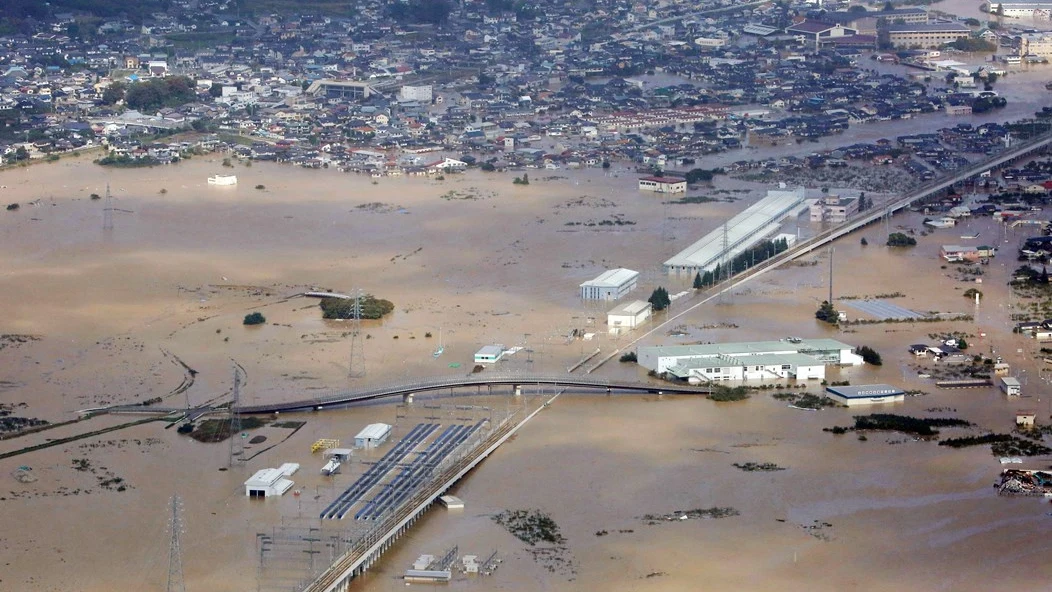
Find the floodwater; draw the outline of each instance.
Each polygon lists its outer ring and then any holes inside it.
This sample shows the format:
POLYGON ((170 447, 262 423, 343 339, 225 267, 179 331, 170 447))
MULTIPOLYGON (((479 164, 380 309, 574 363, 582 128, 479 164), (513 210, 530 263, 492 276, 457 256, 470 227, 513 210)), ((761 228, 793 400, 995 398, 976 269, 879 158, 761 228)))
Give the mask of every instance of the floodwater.
MULTIPOLYGON (((619 165, 612 172, 529 170, 530 186, 512 185, 513 175, 474 172, 440 181, 414 178, 378 179, 262 163, 235 166, 238 187, 209 187, 206 178, 223 170, 215 156, 147 170, 109 170, 76 159, 0 172, 0 201, 22 206, 0 214, 0 295, 7 308, 0 332, 40 338, 0 348, 0 403, 16 406, 15 415, 65 422, 89 407, 159 398, 172 407, 230 400, 234 362, 247 371, 240 399, 246 403, 301 399, 352 387, 470 371, 473 351, 489 343, 529 347, 488 372, 560 372, 597 347, 609 352, 634 338, 603 335, 605 306, 580 302, 578 284, 618 265, 641 271, 640 299, 657 285, 685 291, 691 278, 664 278, 659 263, 760 197, 762 186, 720 179, 714 190, 753 189, 732 202, 675 205, 636 190, 636 175, 619 165), (322 321, 316 302, 294 296, 308 288, 364 291, 395 302, 388 320, 363 323, 364 378, 348 379, 350 324, 322 321), (113 230, 103 230, 103 207, 107 182, 112 190, 113 230), (268 324, 245 328, 241 318, 258 310, 268 324), (590 342, 565 339, 574 328, 597 334, 590 342)), ((850 423, 851 410, 798 411, 761 393, 748 401, 725 405, 692 398, 564 395, 456 488, 468 507, 460 513, 433 510, 354 589, 393 590, 414 557, 460 544, 461 554, 499 552, 505 561, 493 577, 453 581, 451 588, 482 590, 681 590, 732 586, 749 589, 961 590, 1005 586, 1038 590, 1049 577, 1046 505, 1039 500, 998 499, 990 486, 1001 467, 984 449, 949 450, 898 435, 833 436, 820 429, 850 423), (552 516, 568 541, 559 561, 538 559, 488 517, 502 509, 539 508, 552 516), (736 508, 740 516, 648 525, 642 515, 716 506, 736 508), (739 472, 735 462, 774 462, 787 470, 768 473, 739 472)), ((183 561, 188 590, 257 590, 257 534, 284 525, 310 527, 318 509, 352 479, 352 473, 325 482, 308 445, 319 437, 350 439, 366 422, 412 423, 394 404, 295 417, 304 428, 263 427, 267 442, 249 447, 255 458, 226 472, 229 446, 199 444, 153 422, 0 460, 1 589, 86 591, 163 589, 168 575, 168 498, 178 493, 184 501, 183 561), (254 470, 298 461, 297 495, 250 504, 240 485, 254 470), (21 465, 30 466, 38 481, 24 485, 10 476, 21 465)), ((645 344, 828 336, 881 351, 884 366, 833 370, 829 378, 858 384, 886 382, 928 393, 882 411, 952 414, 994 431, 1010 430, 1016 408, 1031 407, 1049 415, 1036 343, 1011 333, 1010 315, 1019 309, 1005 288, 1024 229, 1005 231, 988 218, 922 235, 919 213, 894 218, 892 230, 917 230, 918 246, 901 251, 880 246, 888 229, 873 227, 839 241, 832 256, 834 297, 903 293, 891 302, 914 310, 974 313, 973 321, 823 327, 812 316, 829 289, 828 252, 771 274, 682 318, 679 338, 659 330, 645 344), (1033 397, 1008 403, 993 389, 938 391, 905 348, 952 331, 967 333, 974 350, 1005 356, 1033 397), (1004 248, 977 284, 939 262, 938 247, 974 234, 1004 248), (970 286, 985 293, 978 309, 961 294, 970 286)), ((0 444, 3 452, 136 419, 105 416, 0 444)), ((595 373, 600 377, 642 378, 639 367, 611 361, 595 373)), ((498 411, 514 404, 506 397, 477 397, 468 401, 498 411)), ((694 301, 674 302, 673 315, 694 301)))

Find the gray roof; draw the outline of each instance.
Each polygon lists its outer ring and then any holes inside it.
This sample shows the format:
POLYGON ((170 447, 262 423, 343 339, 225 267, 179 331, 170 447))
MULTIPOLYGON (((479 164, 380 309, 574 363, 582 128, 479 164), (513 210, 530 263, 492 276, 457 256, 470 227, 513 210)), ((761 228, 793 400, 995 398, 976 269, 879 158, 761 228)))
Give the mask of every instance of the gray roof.
POLYGON ((720 355, 733 357, 750 356, 765 354, 780 354, 799 353, 805 351, 814 351, 851 350, 853 346, 831 339, 802 339, 795 343, 786 340, 688 345, 676 346, 659 346, 641 347, 640 350, 658 350, 657 355, 661 357, 711 357, 720 355))
POLYGON ((906 23, 904 24, 892 24, 887 27, 887 31, 891 33, 924 32, 947 32, 970 33, 971 29, 965 25, 957 23, 906 23))
POLYGON ((869 398, 904 395, 904 391, 897 387, 886 384, 873 384, 871 385, 843 386, 827 387, 826 391, 848 399, 857 398, 869 398))

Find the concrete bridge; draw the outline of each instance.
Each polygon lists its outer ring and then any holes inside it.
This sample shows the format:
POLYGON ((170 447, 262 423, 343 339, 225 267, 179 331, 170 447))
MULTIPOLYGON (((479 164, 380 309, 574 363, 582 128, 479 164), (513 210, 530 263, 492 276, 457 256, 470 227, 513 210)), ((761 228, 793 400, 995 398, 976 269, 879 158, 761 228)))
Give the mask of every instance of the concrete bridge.
POLYGON ((541 386, 556 389, 576 389, 621 392, 691 395, 705 395, 711 393, 711 388, 681 384, 610 380, 570 375, 542 375, 524 374, 490 375, 455 376, 427 379, 406 383, 365 388, 322 397, 272 404, 242 406, 238 410, 243 414, 262 414, 319 410, 348 404, 400 396, 407 399, 418 393, 446 390, 500 386, 514 387, 517 394, 522 387, 541 386))

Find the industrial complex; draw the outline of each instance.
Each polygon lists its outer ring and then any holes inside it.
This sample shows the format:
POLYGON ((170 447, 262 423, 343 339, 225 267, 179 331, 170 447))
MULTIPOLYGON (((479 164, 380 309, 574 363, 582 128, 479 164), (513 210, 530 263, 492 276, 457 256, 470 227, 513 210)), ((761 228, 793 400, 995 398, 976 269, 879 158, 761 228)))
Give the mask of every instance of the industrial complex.
POLYGON ((637 354, 639 364, 646 369, 696 383, 718 381, 784 379, 824 379, 826 365, 855 366, 863 364, 862 357, 853 352, 852 346, 830 339, 803 339, 791 338, 786 340, 693 345, 640 347, 637 354))

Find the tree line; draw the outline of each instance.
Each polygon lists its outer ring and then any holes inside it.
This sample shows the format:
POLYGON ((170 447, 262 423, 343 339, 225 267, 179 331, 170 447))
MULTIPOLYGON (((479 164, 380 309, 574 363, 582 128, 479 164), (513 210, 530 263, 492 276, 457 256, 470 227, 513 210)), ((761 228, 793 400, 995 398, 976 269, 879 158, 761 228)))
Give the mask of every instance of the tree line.
POLYGON ((786 238, 781 238, 773 241, 765 240, 758 244, 737 255, 725 266, 721 262, 712 270, 708 270, 703 273, 699 272, 695 277, 694 288, 699 289, 710 287, 727 277, 743 272, 757 263, 760 263, 782 252, 788 250, 789 246, 786 238))

